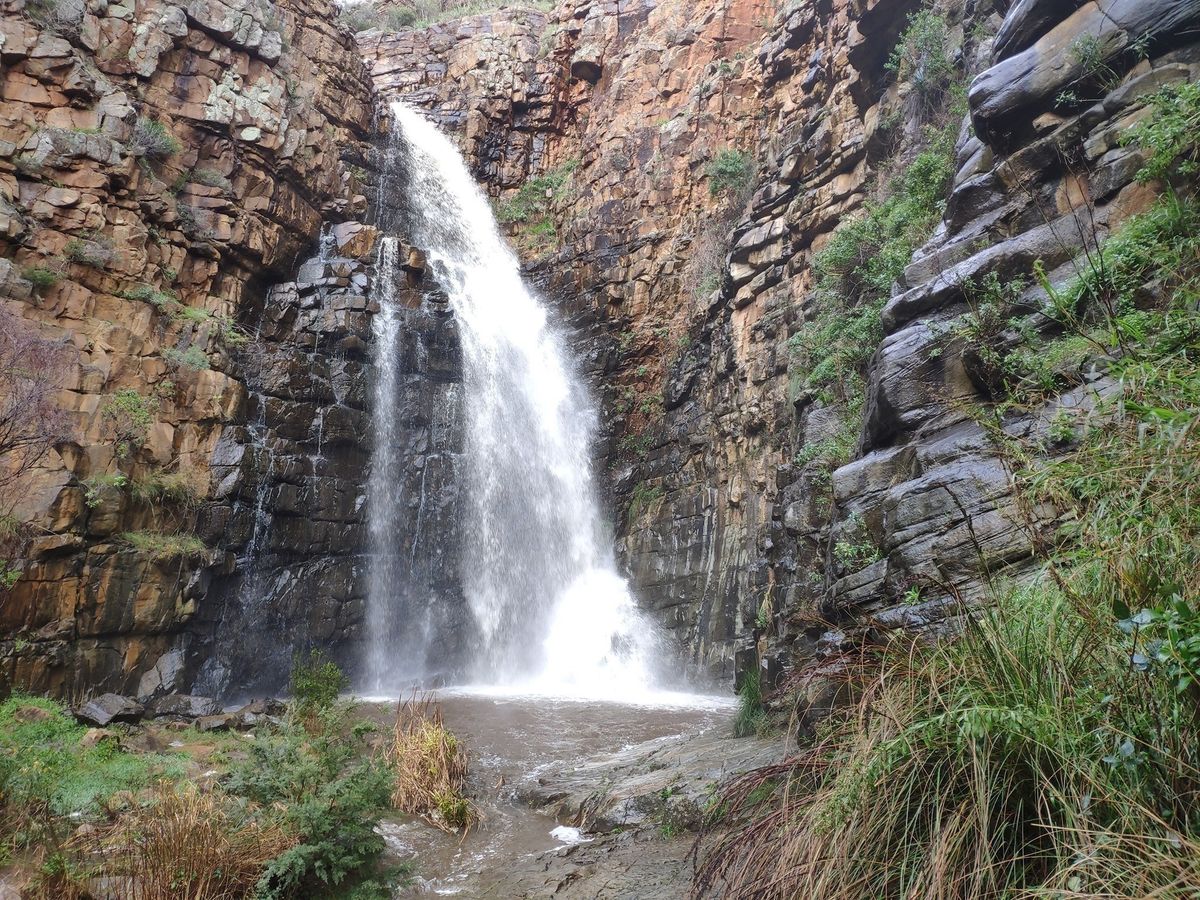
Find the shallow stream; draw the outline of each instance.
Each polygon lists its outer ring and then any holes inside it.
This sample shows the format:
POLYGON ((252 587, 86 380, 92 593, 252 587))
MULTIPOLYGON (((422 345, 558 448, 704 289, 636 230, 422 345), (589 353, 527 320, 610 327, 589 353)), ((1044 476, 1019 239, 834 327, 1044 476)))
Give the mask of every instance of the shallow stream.
MULTIPOLYGON (((544 772, 569 770, 596 756, 679 735, 699 735, 717 728, 727 732, 733 705, 726 699, 683 694, 661 694, 640 705, 534 696, 508 696, 466 689, 442 691, 438 696, 446 726, 467 744, 471 766, 471 786, 484 820, 464 838, 446 834, 421 821, 405 818, 385 820, 383 830, 393 859, 414 861, 418 878, 405 896, 426 894, 489 898, 521 896, 518 886, 541 867, 541 854, 588 838, 567 821, 560 822, 522 801, 544 772)), ((391 724, 395 702, 369 701, 372 718, 391 724)))

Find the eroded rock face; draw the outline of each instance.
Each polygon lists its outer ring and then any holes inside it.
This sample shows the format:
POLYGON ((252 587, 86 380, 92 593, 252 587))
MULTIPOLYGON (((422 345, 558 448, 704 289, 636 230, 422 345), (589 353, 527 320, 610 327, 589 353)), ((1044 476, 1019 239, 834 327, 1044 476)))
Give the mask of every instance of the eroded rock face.
MULTIPOLYGON (((912 83, 897 83, 886 63, 916 1, 824 0, 777 7, 762 0, 567 0, 551 13, 512 9, 424 29, 356 37, 379 95, 421 105, 457 136, 476 173, 501 203, 532 277, 576 331, 578 356, 605 411, 598 461, 608 474, 619 549, 640 597, 672 634, 694 672, 721 675, 763 662, 772 677, 815 659, 818 668, 866 636, 901 628, 934 635, 953 627, 958 602, 982 599, 995 574, 1022 575, 1049 510, 1019 510, 993 439, 966 410, 995 398, 985 364, 945 337, 966 312, 966 280, 1021 275, 1040 259, 1053 278, 1069 278, 1072 257, 1151 201, 1153 190, 1134 181, 1141 158, 1119 140, 1160 85, 1199 76, 1195 2, 947 3, 947 51, 970 86, 943 222, 891 290, 859 411, 807 392, 788 341, 821 311, 812 262, 838 225, 856 215, 921 134, 912 83), (849 462, 829 473, 811 453, 848 427, 860 435, 849 462), (723 151, 740 151, 757 174, 745 192, 713 178, 723 151), (1114 73, 1102 87, 1080 69, 1090 58, 1114 73), (1097 94, 1069 103, 1061 95, 1074 84, 1097 94), (870 553, 836 553, 839 544, 869 547, 870 553)), ((5 303, 50 335, 66 338, 76 361, 63 388, 77 439, 50 456, 25 506, 44 531, 0 613, 10 679, 59 690, 78 683, 149 694, 183 689, 206 658, 213 678, 252 681, 256 648, 271 642, 273 672, 296 642, 345 647, 362 635, 372 251, 387 224, 365 214, 372 89, 349 39, 327 24, 333 9, 313 0, 243 7, 202 0, 180 7, 147 3, 67 9, 51 30, 14 5, 3 26, 4 89, 0 106, 0 228, 11 263, 0 267, 5 303), (200 474, 200 510, 149 504, 126 487, 87 478, 121 473, 132 482, 183 469, 200 474), (150 400, 154 418, 130 454, 117 455, 107 399, 124 388, 150 400), (138 544, 121 535, 194 530, 203 546, 138 544), (33 266, 60 267, 63 278, 37 288, 23 274, 33 266), (183 142, 164 154, 153 121, 183 142), (319 253, 310 258, 322 219, 333 224, 319 253), (226 317, 252 339, 231 339, 226 317)), ((426 562, 419 583, 457 598, 453 558, 424 552, 435 534, 453 544, 455 424, 433 414, 458 375, 453 325, 431 285, 413 292, 405 327, 411 359, 402 488, 431 517, 398 540, 426 562)), ((1010 434, 1041 435, 1060 410, 1086 410, 1113 387, 1099 366, 1042 409, 1002 422, 1010 434)), ((814 706, 836 699, 814 685, 814 706)))
POLYGON ((0 598, 3 668, 5 680, 37 690, 113 689, 145 696, 186 688, 226 605, 225 586, 241 577, 257 485, 269 480, 272 508, 289 515, 276 538, 316 572, 297 611, 326 642, 343 640, 353 623, 354 576, 344 558, 359 547, 353 527, 361 485, 310 460, 362 458, 363 350, 369 327, 363 301, 312 295, 272 283, 294 282, 296 261, 315 246, 322 221, 361 220, 368 210, 363 186, 374 117, 371 87, 350 37, 333 26, 334 6, 321 0, 158 2, 25 5, 8 2, 0 26, 0 241, 6 265, 0 301, 32 327, 68 348, 60 402, 71 413, 71 440, 48 454, 16 513, 34 528, 20 580, 0 598), (27 276, 49 271, 35 290, 27 276), (279 467, 266 472, 268 447, 279 467))
MULTIPOLYGON (((722 673, 763 660, 772 676, 803 662, 832 658, 864 636, 900 628, 935 634, 953 626, 957 602, 981 599, 997 573, 1018 577, 1033 565, 1032 543, 1049 510, 1019 510, 993 439, 966 411, 994 398, 978 360, 945 337, 968 308, 961 288, 967 278, 1020 276, 1040 260, 1056 279, 1070 277, 1070 259, 1150 201, 1153 192, 1133 179, 1141 160, 1118 137, 1144 113, 1144 96, 1166 82, 1197 78, 1194 4, 954 3, 946 8, 947 52, 970 85, 970 110, 957 139, 953 184, 942 224, 909 264, 882 313, 884 335, 870 363, 863 410, 851 412, 789 387, 799 373, 787 341, 819 311, 811 260, 839 224, 854 216, 920 132, 911 83, 896 84, 887 59, 916 2, 795 3, 779 15, 757 3, 611 3, 575 0, 543 18, 500 14, 420 33, 359 35, 381 89, 429 109, 457 134, 477 173, 502 201, 531 177, 571 168, 565 187, 550 186, 536 215, 553 225, 556 240, 528 243, 520 220, 513 226, 533 276, 576 328, 582 360, 604 404, 605 441, 598 451, 610 474, 621 549, 641 601, 656 611, 697 669, 722 673), (758 170, 756 191, 740 202, 709 195, 708 163, 726 147, 750 152, 758 170), (1095 103, 1066 102, 1058 95, 1075 83, 1088 23, 1100 24, 1101 61, 1116 75, 1095 103), (852 461, 829 474, 809 454, 839 432, 848 414, 860 436, 852 461), (872 553, 836 554, 838 542, 870 546, 872 553)), ((1042 409, 1004 423, 1011 434, 1038 435, 1061 409, 1087 409, 1113 387, 1100 370, 1042 409)), ((833 702, 818 685, 813 704, 833 702)))

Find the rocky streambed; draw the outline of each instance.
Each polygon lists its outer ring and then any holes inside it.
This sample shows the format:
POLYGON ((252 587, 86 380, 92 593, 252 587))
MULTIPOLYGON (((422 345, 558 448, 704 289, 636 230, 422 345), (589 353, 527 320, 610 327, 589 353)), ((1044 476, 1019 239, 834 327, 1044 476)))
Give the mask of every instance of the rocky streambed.
MULTIPOLYGON (((397 818, 382 824, 393 857, 414 863, 417 875, 407 895, 433 894, 477 898, 673 898, 686 896, 691 875, 691 852, 696 828, 717 784, 733 774, 776 760, 781 749, 776 741, 731 738, 732 705, 727 699, 670 694, 644 706, 527 696, 497 696, 452 692, 440 697, 446 725, 467 743, 471 753, 471 787, 484 819, 465 838, 444 834, 419 821, 397 818)), ((382 722, 391 721, 392 703, 370 703, 366 714, 382 722)))

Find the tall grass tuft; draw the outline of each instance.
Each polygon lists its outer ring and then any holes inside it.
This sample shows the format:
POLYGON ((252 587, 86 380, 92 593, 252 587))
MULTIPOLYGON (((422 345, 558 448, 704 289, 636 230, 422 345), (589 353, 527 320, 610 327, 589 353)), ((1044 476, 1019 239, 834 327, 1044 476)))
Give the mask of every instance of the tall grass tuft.
POLYGON ((395 785, 391 802, 399 810, 422 817, 437 827, 450 832, 469 830, 479 819, 479 811, 464 793, 469 761, 465 748, 444 725, 440 708, 428 699, 415 696, 399 704, 389 758, 395 772, 395 785))
POLYGON ((763 697, 760 672, 756 669, 751 669, 745 673, 742 684, 738 692, 738 710, 733 723, 733 733, 735 737, 747 737, 763 733, 769 726, 769 717, 763 701, 763 697))
POLYGON ((1010 592, 994 611, 973 622, 962 641, 888 658, 858 706, 828 725, 823 738, 768 777, 787 777, 779 802, 764 816, 744 802, 763 773, 751 773, 725 791, 726 819, 741 823, 722 837, 695 874, 695 895, 717 890, 732 898, 873 898, 1178 896, 1179 886, 1200 884, 1196 820, 1200 816, 1199 737, 1188 702, 1166 685, 1132 669, 1121 640, 1096 640, 1095 624, 1054 586, 1044 583, 1010 592), (1166 749, 1161 742, 1164 725, 1187 739, 1166 749))
POLYGON ((104 874, 125 880, 120 900, 237 900, 252 895, 263 870, 274 858, 296 844, 296 839, 269 821, 253 818, 218 794, 202 792, 192 785, 178 791, 164 784, 150 803, 139 807, 119 819, 99 841, 86 838, 105 857, 104 874))

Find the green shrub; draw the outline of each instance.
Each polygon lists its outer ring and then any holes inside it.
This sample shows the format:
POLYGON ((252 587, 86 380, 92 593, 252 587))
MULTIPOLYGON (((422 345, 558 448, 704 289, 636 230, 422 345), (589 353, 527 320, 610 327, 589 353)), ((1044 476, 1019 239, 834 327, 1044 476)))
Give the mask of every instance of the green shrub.
POLYGON ((177 558, 193 559, 207 554, 208 549, 202 540, 193 534, 181 533, 168 533, 149 531, 125 532, 120 536, 123 541, 137 551, 148 556, 151 560, 159 561, 177 558))
POLYGON ((911 84, 924 113, 930 112, 950 87, 955 75, 955 66, 949 52, 949 39, 948 26, 945 17, 927 8, 910 14, 907 26, 893 50, 886 65, 900 80, 911 84))
POLYGON ((107 488, 123 489, 128 482, 127 476, 119 473, 112 474, 100 474, 91 476, 82 482, 85 490, 85 504, 89 509, 93 509, 100 505, 102 499, 101 495, 103 490, 107 488))
POLYGON ((1200 140, 1196 139, 1200 131, 1200 83, 1194 81, 1165 87, 1150 98, 1151 114, 1123 137, 1123 144, 1133 144, 1150 150, 1150 155, 1137 177, 1143 182, 1167 178, 1173 174, 1189 179, 1200 172, 1200 140))
POLYGON ((122 389, 105 399, 100 406, 101 417, 112 429, 116 454, 118 458, 124 458, 142 446, 155 419, 156 405, 133 389, 122 389))
POLYGON ((538 251, 550 248, 558 244, 558 231, 553 216, 554 205, 567 195, 571 176, 579 164, 579 159, 572 159, 540 176, 528 180, 512 197, 497 202, 495 206, 496 217, 499 222, 513 227, 513 235, 524 249, 538 251))
POLYGON ((708 179, 708 189, 711 197, 726 197, 735 203, 744 203, 755 183, 756 173, 753 158, 748 154, 735 149, 728 148, 718 151, 706 168, 705 173, 708 179))
POLYGON ((173 292, 160 290, 148 284, 142 284, 118 293, 122 298, 142 302, 147 302, 160 309, 167 311, 172 310, 174 306, 178 304, 178 296, 173 292))
POLYGON ((180 152, 182 144, 167 128, 163 123, 144 117, 139 117, 135 125, 129 150, 136 156, 147 159, 164 160, 180 152))
POLYGON ((115 251, 110 241, 105 237, 96 235, 86 239, 74 238, 68 241, 64 248, 64 255, 67 260, 95 268, 104 268, 115 259, 115 251))
POLYGON ((191 172, 190 177, 193 182, 220 189, 225 192, 232 192, 232 183, 229 178, 216 170, 205 168, 197 168, 191 172))
POLYGON ((210 368, 211 363, 206 353, 198 347, 192 346, 184 350, 169 348, 162 351, 163 358, 175 367, 196 371, 202 371, 210 368))
POLYGON ((842 527, 840 539, 834 544, 833 555, 838 565, 847 571, 857 571, 881 558, 881 552, 872 539, 860 514, 854 512, 846 520, 842 527))
POLYGON ((349 680, 338 666, 318 650, 311 650, 307 656, 297 654, 293 660, 290 682, 290 687, 293 699, 298 709, 305 711, 330 709, 339 696, 349 685, 349 680))
POLYGON ((631 492, 627 516, 630 523, 634 521, 656 501, 664 496, 664 487, 660 484, 651 485, 644 481, 638 483, 631 492))
POLYGON ((40 265, 25 267, 21 273, 21 277, 32 284, 36 292, 40 293, 55 285, 62 279, 61 272, 40 265))
POLYGON ((384 848, 383 838, 374 830, 380 815, 388 808, 393 776, 388 766, 378 759, 355 760, 363 751, 363 736, 355 730, 346 735, 346 708, 328 706, 318 711, 307 727, 291 717, 280 730, 261 730, 249 746, 246 760, 234 768, 224 786, 231 793, 256 803, 262 815, 297 836, 298 843, 269 864, 258 884, 258 896, 267 900, 295 897, 344 896, 353 884, 372 875, 384 848))

